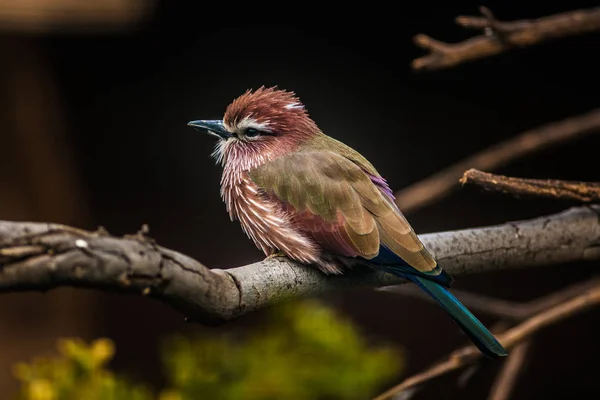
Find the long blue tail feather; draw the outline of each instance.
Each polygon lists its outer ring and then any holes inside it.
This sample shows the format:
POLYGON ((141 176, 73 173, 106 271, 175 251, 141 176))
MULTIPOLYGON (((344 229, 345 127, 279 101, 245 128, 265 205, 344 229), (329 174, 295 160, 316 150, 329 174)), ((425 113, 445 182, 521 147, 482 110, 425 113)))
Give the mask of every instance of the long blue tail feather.
POLYGON ((453 295, 447 289, 452 283, 452 278, 439 267, 430 273, 424 273, 417 271, 388 249, 382 245, 379 256, 369 261, 372 266, 390 274, 412 281, 433 298, 458 324, 465 333, 484 355, 490 358, 497 358, 508 354, 504 348, 481 322, 453 295))
POLYGON ((465 333, 483 354, 490 358, 496 358, 504 356, 508 354, 504 348, 496 339, 488 329, 446 288, 437 282, 422 276, 411 273, 403 273, 396 269, 381 266, 381 270, 409 280, 417 284, 421 289, 432 297, 458 324, 465 333))
POLYGON ((406 278, 412 281, 433 298, 445 309, 483 354, 490 358, 496 358, 507 355, 507 351, 503 347, 486 327, 453 295, 444 287, 433 281, 414 275, 406 275, 406 278))
POLYGON ((452 277, 438 266, 432 272, 421 272, 416 270, 400 257, 389 249, 382 245, 377 256, 369 260, 369 265, 380 270, 415 283, 426 293, 430 295, 458 324, 463 331, 484 355, 490 358, 498 358, 508 354, 488 329, 447 289, 451 286, 453 281, 452 277))

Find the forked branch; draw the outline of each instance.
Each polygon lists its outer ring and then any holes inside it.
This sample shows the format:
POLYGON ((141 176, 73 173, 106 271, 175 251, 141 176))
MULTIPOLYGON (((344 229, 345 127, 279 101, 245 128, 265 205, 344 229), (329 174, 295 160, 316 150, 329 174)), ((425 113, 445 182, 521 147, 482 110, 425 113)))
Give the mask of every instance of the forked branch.
MULTIPOLYGON (((511 324, 527 320, 552 308, 556 307, 596 288, 600 288, 600 276, 588 281, 581 282, 539 298, 526 302, 514 302, 454 289, 453 294, 468 308, 476 312, 492 315, 501 319, 499 325, 510 327, 507 323, 511 324)), ((490 391, 489 400, 508 400, 516 383, 521 369, 525 364, 528 352, 533 338, 527 338, 526 340, 516 345, 505 361, 490 391)), ((432 298, 411 285, 384 287, 378 290, 406 296, 416 297, 431 302, 432 298)), ((474 361, 469 367, 467 376, 471 376, 477 366, 474 361)), ((439 370, 432 367, 425 372, 428 374, 439 370)), ((432 374, 431 380, 439 375, 432 374)))
MULTIPOLYGON (((522 342, 544 328, 561 321, 569 317, 594 307, 600 304, 600 283, 571 299, 563 302, 535 315, 518 325, 496 336, 506 349, 510 349, 522 342)), ((453 352, 446 358, 424 371, 407 379, 379 396, 374 400, 384 400, 404 391, 438 377, 472 364, 481 358, 481 354, 475 346, 469 345, 453 352)))
POLYGON ((444 43, 423 34, 415 35, 414 42, 431 53, 414 60, 411 67, 416 70, 434 70, 452 67, 462 63, 499 54, 515 47, 525 47, 557 38, 575 35, 600 30, 600 7, 573 11, 557 14, 536 19, 506 22, 497 20, 489 9, 481 7, 482 16, 460 16, 456 18, 456 23, 462 27, 481 30, 482 34, 458 43, 444 43))

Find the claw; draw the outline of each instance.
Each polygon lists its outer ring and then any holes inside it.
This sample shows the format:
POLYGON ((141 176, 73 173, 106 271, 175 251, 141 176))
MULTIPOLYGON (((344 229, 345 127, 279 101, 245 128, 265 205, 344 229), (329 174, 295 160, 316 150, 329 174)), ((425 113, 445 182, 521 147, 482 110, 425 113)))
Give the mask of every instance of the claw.
POLYGON ((271 254, 267 256, 264 260, 264 261, 279 257, 286 257, 286 256, 283 252, 279 251, 276 252, 271 254))

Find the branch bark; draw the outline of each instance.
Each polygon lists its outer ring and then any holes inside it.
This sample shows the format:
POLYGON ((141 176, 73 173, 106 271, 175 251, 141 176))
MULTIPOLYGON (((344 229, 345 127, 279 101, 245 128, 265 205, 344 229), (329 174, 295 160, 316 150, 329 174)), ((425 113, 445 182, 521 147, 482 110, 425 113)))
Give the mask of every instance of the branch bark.
POLYGON ((521 196, 526 196, 545 197, 564 200, 570 200, 582 202, 593 202, 600 201, 600 183, 594 182, 569 181, 548 179, 542 180, 510 177, 488 173, 473 168, 466 171, 460 181, 461 185, 468 184, 474 184, 480 186, 485 190, 490 191, 494 191, 521 196))
MULTIPOLYGON (((504 333, 495 335, 507 350, 512 348, 542 329, 600 304, 600 285, 581 293, 573 299, 557 305, 534 316, 504 333)), ((474 345, 469 345, 453 352, 445 359, 419 374, 413 376, 375 398, 375 400, 384 400, 413 387, 435 378, 471 364, 483 357, 474 345)))
POLYGON ((515 137, 495 145, 463 160, 447 168, 396 193, 396 204, 405 212, 409 212, 434 202, 447 195, 457 186, 462 175, 467 169, 493 170, 503 166, 513 161, 542 150, 595 132, 600 132, 600 108, 584 114, 548 124, 531 130, 526 131, 515 137))
POLYGON ((497 20, 488 8, 480 7, 483 16, 460 16, 456 18, 456 23, 462 27, 482 30, 483 34, 458 43, 446 43, 433 39, 425 34, 418 34, 413 38, 416 44, 431 53, 414 60, 411 67, 415 70, 435 70, 453 67, 459 64, 499 54, 517 47, 526 47, 539 43, 562 37, 570 36, 600 30, 600 7, 567 12, 530 20, 523 20, 507 22, 497 20))
MULTIPOLYGON (((190 257, 159 246, 143 232, 119 238, 111 236, 103 229, 92 232, 55 224, 1 221, 0 226, 0 292, 32 290, 46 290, 61 286, 72 286, 146 295, 171 305, 192 320, 208 324, 220 323, 287 298, 314 295, 334 290, 359 286, 384 286, 402 282, 388 274, 372 272, 366 268, 357 268, 341 276, 326 276, 315 269, 296 264, 284 258, 271 259, 227 270, 209 269, 190 257)), ((600 259, 600 207, 591 206, 570 209, 561 213, 526 221, 514 222, 496 226, 428 234, 420 236, 424 243, 449 273, 456 275, 489 271, 504 268, 521 268, 575 261, 600 259)))

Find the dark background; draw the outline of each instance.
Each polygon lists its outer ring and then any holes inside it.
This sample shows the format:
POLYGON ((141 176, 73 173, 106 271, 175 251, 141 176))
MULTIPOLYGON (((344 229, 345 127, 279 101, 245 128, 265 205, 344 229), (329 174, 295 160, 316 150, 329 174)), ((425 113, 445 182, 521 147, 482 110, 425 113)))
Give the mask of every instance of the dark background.
MULTIPOLYGON (((119 30, 83 29, 31 32, 10 27, 0 31, 0 97, 4 105, 0 113, 2 149, 0 218, 39 220, 67 223, 91 229, 103 224, 112 234, 132 233, 146 222, 160 244, 191 255, 210 267, 225 268, 249 263, 263 258, 237 224, 230 222, 219 196, 220 169, 209 156, 215 141, 186 127, 190 119, 220 119, 228 103, 246 89, 274 85, 297 92, 322 130, 348 144, 370 159, 396 190, 409 185, 470 154, 533 127, 587 111, 598 106, 599 34, 573 37, 436 72, 412 72, 409 62, 424 53, 412 43, 412 35, 422 32, 444 41, 460 41, 475 33, 454 26, 453 19, 460 14, 476 15, 479 2, 366 3, 312 6, 303 2, 277 3, 263 9, 251 1, 239 6, 228 2, 163 1, 137 26, 119 30)), ((60 336, 111 337, 117 344, 116 370, 161 385, 157 343, 167 333, 208 329, 185 324, 182 316, 162 304, 140 297, 64 289, 43 294, 31 293, 3 295, 0 352, 6 356, 0 372, 2 389, 14 390, 8 365, 49 349, 60 336)), ((407 350, 408 374, 416 372, 466 340, 438 307, 416 300, 362 290, 325 296, 327 300, 352 317, 368 337, 393 341, 407 350)), ((591 311, 539 333, 515 392, 514 399, 591 397, 597 395, 598 311, 591 311)), ((551 201, 515 199, 466 187, 437 203, 407 215, 418 233, 495 224, 559 211, 571 205, 551 201)), ((592 276, 595 265, 567 265, 458 277, 455 287, 515 300, 528 300, 592 276)), ((598 181, 599 136, 589 136, 513 163, 497 172, 515 176, 598 181)), ((455 374, 434 382, 420 393, 420 398, 484 398, 499 364, 487 363, 466 388, 457 388, 455 374)), ((491 1, 486 3, 501 20, 528 18, 597 5, 583 0, 560 4, 491 1)), ((219 329, 245 329, 257 318, 254 313, 219 329)), ((481 316, 488 325, 495 321, 481 316)))

